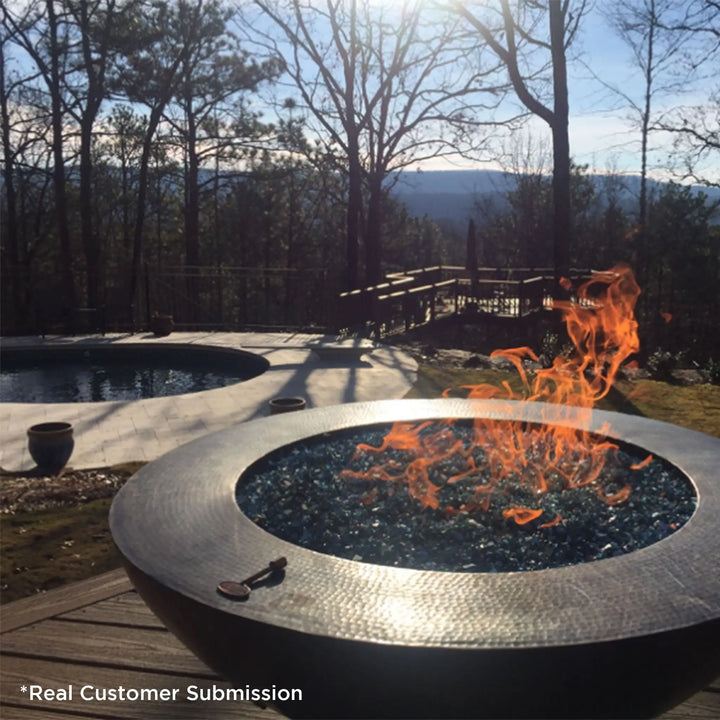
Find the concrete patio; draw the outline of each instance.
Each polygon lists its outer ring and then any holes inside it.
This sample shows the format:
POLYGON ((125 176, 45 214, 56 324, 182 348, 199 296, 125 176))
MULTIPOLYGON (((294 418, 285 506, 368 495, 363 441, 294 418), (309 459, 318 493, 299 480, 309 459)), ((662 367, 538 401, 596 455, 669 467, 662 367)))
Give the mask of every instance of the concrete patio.
POLYGON ((269 369, 256 378, 226 387, 202 392, 136 401, 79 403, 3 403, 0 407, 0 466, 7 471, 25 471, 35 466, 27 451, 27 428, 36 423, 51 421, 68 421, 74 425, 75 448, 69 464, 75 468, 98 467, 128 461, 151 460, 184 443, 223 427, 269 414, 268 403, 273 397, 288 396, 305 398, 308 408, 352 402, 403 397, 415 381, 417 365, 413 359, 398 349, 361 340, 338 340, 333 337, 309 334, 263 333, 176 333, 159 339, 150 334, 124 335, 3 338, 3 347, 40 347, 110 345, 131 343, 177 345, 179 353, 187 344, 239 349, 262 356, 269 362, 269 369))

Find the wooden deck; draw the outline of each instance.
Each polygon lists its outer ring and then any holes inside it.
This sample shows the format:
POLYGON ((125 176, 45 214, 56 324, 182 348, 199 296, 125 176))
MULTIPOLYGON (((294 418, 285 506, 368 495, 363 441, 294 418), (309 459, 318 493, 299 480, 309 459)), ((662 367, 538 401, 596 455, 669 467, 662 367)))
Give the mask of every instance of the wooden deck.
MULTIPOLYGON (((216 676, 177 641, 152 614, 132 588, 123 571, 119 570, 3 606, 1 611, 0 666, 0 716, 5 720, 67 720, 71 718, 164 718, 275 720, 284 717, 271 708, 263 709, 249 702, 224 701, 194 702, 185 699, 188 686, 229 688, 229 684, 216 676), (103 688, 141 688, 176 690, 178 699, 132 702, 83 700, 79 695, 84 684, 103 688), (73 686, 73 699, 34 700, 20 688, 31 685, 60 690, 73 686)), ((662 716, 662 720, 717 720, 720 716, 720 682, 720 678, 713 685, 662 716)))
POLYGON ((274 720, 283 717, 271 708, 263 709, 249 702, 184 700, 188 686, 229 688, 230 684, 218 678, 163 627, 132 588, 124 572, 119 570, 3 606, 0 645, 0 717, 4 720, 66 720, 70 718, 175 718, 245 720, 274 720), (101 688, 178 689, 177 700, 136 702, 86 701, 78 696, 83 685, 93 685, 101 688), (33 700, 19 689, 32 684, 59 690, 73 685, 73 700, 33 700))

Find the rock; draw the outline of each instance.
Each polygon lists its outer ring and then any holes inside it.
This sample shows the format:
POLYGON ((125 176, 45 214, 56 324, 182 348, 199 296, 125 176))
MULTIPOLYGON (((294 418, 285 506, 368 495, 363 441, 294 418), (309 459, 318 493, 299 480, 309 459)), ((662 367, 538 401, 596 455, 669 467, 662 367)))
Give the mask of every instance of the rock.
POLYGON ((510 370, 514 369, 513 363, 507 359, 503 357, 498 356, 493 358, 488 358, 492 368, 500 370, 510 370))
POLYGON ((672 371, 672 379, 679 384, 683 386, 688 386, 706 383, 707 381, 702 371, 690 368, 691 369, 680 369, 672 371))
POLYGON ((462 364, 463 368, 486 368, 490 367, 489 358, 484 358, 477 354, 473 354, 466 358, 462 364))
POLYGON ((641 379, 648 379, 650 376, 650 372, 643 368, 631 366, 622 366, 618 372, 618 378, 633 381, 641 379))

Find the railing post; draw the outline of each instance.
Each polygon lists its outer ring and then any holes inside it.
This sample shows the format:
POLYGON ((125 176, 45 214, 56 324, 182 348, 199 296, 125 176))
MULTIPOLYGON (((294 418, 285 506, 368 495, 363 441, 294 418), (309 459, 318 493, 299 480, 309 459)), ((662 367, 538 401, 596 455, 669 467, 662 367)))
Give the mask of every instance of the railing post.
POLYGON ((401 306, 402 314, 403 318, 404 328, 406 332, 410 329, 412 309, 411 308, 411 298, 408 292, 409 291, 405 291, 402 297, 401 302, 401 306))

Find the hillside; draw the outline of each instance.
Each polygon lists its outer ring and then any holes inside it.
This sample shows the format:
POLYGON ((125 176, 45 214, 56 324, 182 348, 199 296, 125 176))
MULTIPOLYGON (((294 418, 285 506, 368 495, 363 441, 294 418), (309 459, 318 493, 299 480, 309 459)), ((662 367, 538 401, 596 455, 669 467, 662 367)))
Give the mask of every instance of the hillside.
MULTIPOLYGON (((504 196, 514 187, 516 176, 493 170, 449 170, 445 171, 425 171, 403 174, 392 191, 395 197, 405 204, 411 214, 420 217, 427 215, 444 226, 463 230, 466 226, 468 218, 474 215, 474 207, 481 198, 500 205, 504 203, 504 196)), ((625 176, 623 180, 625 188, 622 203, 630 212, 636 207, 640 184, 640 176, 625 176)), ((706 193, 710 201, 720 202, 720 188, 697 187, 697 191, 706 193)), ((601 175, 589 175, 601 193, 605 177, 601 175)), ((659 191, 664 183, 651 180, 649 184, 650 193, 659 191)), ((715 221, 720 224, 720 210, 715 221)))

